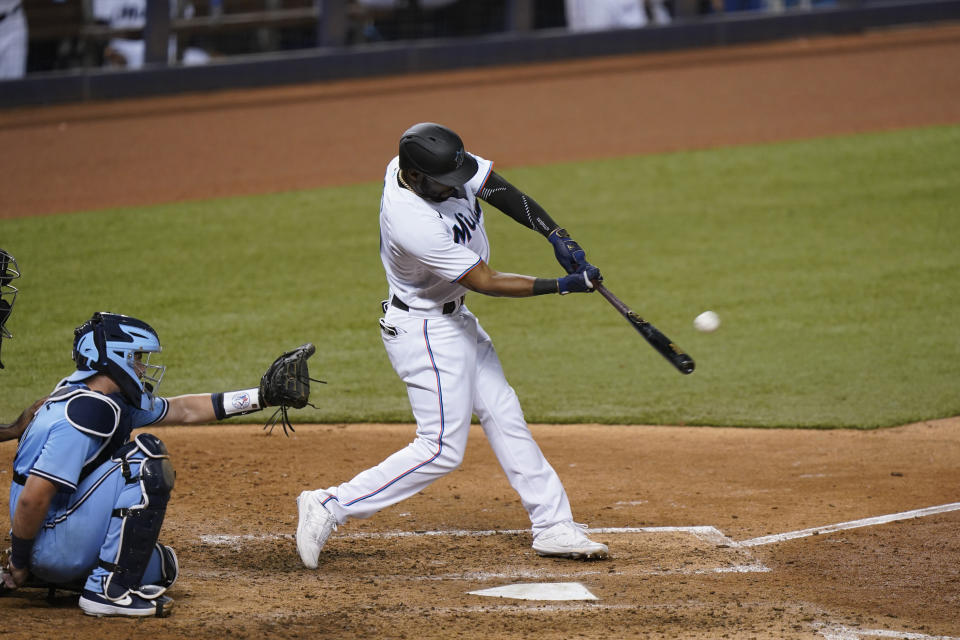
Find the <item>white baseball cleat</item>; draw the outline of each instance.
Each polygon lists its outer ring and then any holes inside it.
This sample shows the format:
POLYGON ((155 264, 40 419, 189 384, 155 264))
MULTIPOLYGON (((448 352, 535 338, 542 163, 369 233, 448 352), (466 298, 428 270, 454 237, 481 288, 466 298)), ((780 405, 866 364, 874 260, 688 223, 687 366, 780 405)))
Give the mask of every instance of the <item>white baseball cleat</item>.
POLYGON ((297 549, 302 561, 307 568, 316 569, 318 564, 319 555, 329 536, 337 527, 335 516, 323 506, 319 492, 309 491, 304 491, 297 498, 299 518, 296 534, 297 549))
POLYGON ((540 556, 562 557, 578 559, 602 559, 608 557, 608 547, 604 544, 592 541, 585 534, 586 526, 572 521, 558 523, 539 533, 534 539, 532 547, 540 556))

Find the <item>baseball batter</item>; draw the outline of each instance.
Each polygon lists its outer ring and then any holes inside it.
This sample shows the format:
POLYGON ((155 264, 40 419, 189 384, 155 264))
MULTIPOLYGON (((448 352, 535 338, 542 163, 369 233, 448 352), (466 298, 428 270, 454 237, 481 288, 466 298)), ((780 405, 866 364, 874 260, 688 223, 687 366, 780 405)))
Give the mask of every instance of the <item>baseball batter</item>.
POLYGON ((584 251, 539 205, 493 171, 493 162, 465 152, 460 136, 442 125, 421 122, 402 134, 398 155, 387 166, 380 209, 380 254, 388 283, 388 299, 383 302, 384 317, 380 321, 382 339, 393 368, 406 385, 417 428, 414 442, 346 483, 315 491, 304 491, 298 498, 299 519, 296 537, 299 556, 308 568, 317 568, 319 553, 333 529, 351 518, 366 518, 419 492, 435 480, 457 468, 463 459, 472 414, 477 414, 488 441, 532 521, 533 547, 540 555, 580 558, 604 558, 608 547, 587 538, 582 525, 575 524, 564 486, 530 434, 515 392, 507 382, 491 340, 464 303, 467 291, 510 297, 588 292, 603 278, 597 268, 587 262, 584 251), (569 275, 550 279, 498 272, 489 267, 490 247, 479 197, 524 225, 541 233, 553 244, 556 257, 569 275))

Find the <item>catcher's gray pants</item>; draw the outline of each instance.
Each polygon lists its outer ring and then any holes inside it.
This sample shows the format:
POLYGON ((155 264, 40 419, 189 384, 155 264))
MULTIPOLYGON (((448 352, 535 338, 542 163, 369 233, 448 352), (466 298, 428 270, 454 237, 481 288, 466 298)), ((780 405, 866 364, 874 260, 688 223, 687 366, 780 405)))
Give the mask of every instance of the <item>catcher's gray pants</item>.
POLYGON ((556 523, 573 519, 569 502, 559 477, 543 455, 528 429, 516 394, 507 382, 490 338, 470 311, 462 306, 452 314, 426 316, 389 307, 384 318, 388 330, 383 331, 383 342, 394 369, 405 383, 417 427, 415 440, 374 467, 362 472, 348 482, 325 490, 329 496, 323 502, 341 524, 349 518, 364 518, 418 493, 438 478, 456 469, 463 460, 472 414, 478 416, 485 434, 511 485, 517 492, 530 517, 534 535, 556 523))

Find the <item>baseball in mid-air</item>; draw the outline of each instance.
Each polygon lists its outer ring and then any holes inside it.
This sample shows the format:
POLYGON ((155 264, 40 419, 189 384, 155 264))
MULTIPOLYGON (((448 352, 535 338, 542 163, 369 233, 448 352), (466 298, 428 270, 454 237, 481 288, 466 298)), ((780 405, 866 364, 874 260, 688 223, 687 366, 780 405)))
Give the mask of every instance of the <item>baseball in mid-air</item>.
POLYGON ((718 315, 715 311, 708 310, 700 314, 695 318, 693 323, 696 330, 707 333, 715 331, 720 325, 720 320, 718 315))

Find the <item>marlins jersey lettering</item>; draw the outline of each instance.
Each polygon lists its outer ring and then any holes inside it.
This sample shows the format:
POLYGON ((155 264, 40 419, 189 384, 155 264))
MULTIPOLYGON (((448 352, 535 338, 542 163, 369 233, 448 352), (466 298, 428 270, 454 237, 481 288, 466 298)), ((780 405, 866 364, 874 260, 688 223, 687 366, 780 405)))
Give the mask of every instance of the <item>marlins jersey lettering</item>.
POLYGON ((423 199, 401 185, 398 180, 399 158, 395 157, 387 167, 380 211, 380 252, 391 295, 395 295, 413 310, 429 310, 434 309, 465 294, 467 290, 457 281, 482 261, 489 262, 490 248, 477 195, 492 171, 493 163, 475 155, 479 169, 457 195, 442 202, 434 202, 423 199))

